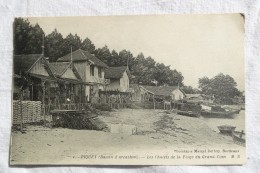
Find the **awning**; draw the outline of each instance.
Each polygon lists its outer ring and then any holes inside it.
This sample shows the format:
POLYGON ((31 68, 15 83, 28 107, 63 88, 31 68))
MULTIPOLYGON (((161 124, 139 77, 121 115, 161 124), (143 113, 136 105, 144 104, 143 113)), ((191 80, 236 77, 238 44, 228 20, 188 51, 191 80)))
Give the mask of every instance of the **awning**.
POLYGON ((45 76, 36 74, 33 74, 29 73, 29 77, 30 76, 41 79, 46 80, 55 81, 55 78, 49 76, 45 76))
POLYGON ((77 84, 92 85, 89 83, 78 80, 65 78, 55 78, 59 81, 63 82, 67 83, 66 82, 70 83, 77 84))

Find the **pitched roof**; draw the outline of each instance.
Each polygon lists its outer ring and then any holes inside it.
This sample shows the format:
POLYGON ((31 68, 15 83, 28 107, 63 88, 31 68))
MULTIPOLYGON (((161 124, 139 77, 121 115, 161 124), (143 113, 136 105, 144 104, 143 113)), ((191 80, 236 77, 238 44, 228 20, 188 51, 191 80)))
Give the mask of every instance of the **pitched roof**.
POLYGON ((88 62, 92 63, 97 66, 104 67, 108 67, 108 66, 96 57, 87 51, 80 49, 77 50, 62 57, 57 60, 59 62, 70 62, 71 60, 71 55, 72 57, 72 61, 90 61, 88 62))
POLYGON ((80 79, 80 75, 78 73, 76 69, 71 62, 56 62, 52 63, 49 63, 49 65, 52 71, 55 76, 60 77, 64 74, 69 67, 72 67, 72 70, 78 79, 80 79))
POLYGON ((203 95, 199 94, 186 94, 186 98, 197 98, 203 95))
POLYGON ((166 96, 170 96, 174 90, 179 89, 179 87, 177 86, 141 86, 145 89, 149 92, 150 92, 156 95, 166 96))
POLYGON ((136 91, 139 90, 140 90, 140 88, 138 84, 129 84, 129 88, 131 88, 136 91))
POLYGON ((34 64, 44 55, 38 54, 31 54, 29 55, 14 55, 13 63, 14 65, 14 72, 17 74, 19 74, 20 71, 26 73, 24 72, 28 72, 33 65, 34 64))
POLYGON ((49 65, 51 69, 54 74, 54 75, 59 77, 63 75, 65 72, 70 66, 70 62, 56 62, 54 63, 49 63, 49 65))
POLYGON ((26 55, 14 55, 13 63, 14 69, 14 73, 16 74, 20 74, 20 72, 25 73, 29 72, 29 71, 38 60, 42 59, 46 69, 51 76, 53 76, 53 74, 50 69, 46 60, 42 54, 30 54, 26 55))
POLYGON ((121 66, 119 67, 110 67, 106 69, 105 68, 105 72, 104 77, 107 79, 120 79, 123 75, 126 70, 129 78, 130 77, 130 73, 127 67, 128 66, 121 66))
POLYGON ((197 97, 208 98, 209 99, 213 97, 213 96, 202 94, 186 94, 186 98, 190 99, 191 98, 199 98, 197 97))

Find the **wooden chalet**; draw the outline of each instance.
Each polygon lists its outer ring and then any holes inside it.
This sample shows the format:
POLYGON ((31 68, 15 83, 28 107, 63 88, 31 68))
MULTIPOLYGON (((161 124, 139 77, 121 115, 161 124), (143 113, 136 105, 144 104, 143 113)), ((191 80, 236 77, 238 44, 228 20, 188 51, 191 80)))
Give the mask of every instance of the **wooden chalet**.
POLYGON ((179 101, 184 99, 185 95, 185 93, 177 86, 148 86, 142 85, 144 86, 140 86, 140 87, 143 92, 145 94, 140 96, 143 97, 142 100, 147 100, 146 96, 147 97, 151 97, 151 95, 157 99, 165 100, 170 101, 179 101))
POLYGON ((104 74, 105 79, 109 79, 110 81, 110 83, 106 86, 106 90, 110 91, 114 91, 116 90, 122 92, 129 92, 129 82, 131 75, 129 70, 127 66, 122 66, 118 67, 110 67, 105 70, 105 76, 104 74))
POLYGON ((56 79, 56 82, 50 87, 54 90, 55 94, 56 95, 52 95, 54 101, 53 104, 57 106, 54 106, 59 109, 71 109, 71 105, 73 104, 77 107, 79 107, 77 104, 87 103, 83 95, 85 84, 82 80, 80 76, 73 63, 71 62, 56 62, 54 63, 49 63, 49 65, 56 79))
POLYGON ((14 58, 14 88, 13 86, 14 99, 26 100, 35 101, 41 101, 44 114, 48 114, 51 110, 58 109, 80 109, 82 105, 87 101, 82 97, 82 93, 84 89, 85 83, 82 81, 80 76, 73 64, 68 62, 56 63, 50 63, 46 60, 44 56, 40 54, 32 54, 30 55, 15 55, 14 58))
POLYGON ((62 57, 57 60, 57 62, 70 62, 72 61, 74 65, 76 70, 77 70, 79 75, 82 80, 86 85, 85 86, 83 95, 87 101, 91 101, 91 98, 95 97, 99 97, 99 91, 103 91, 108 82, 109 81, 104 78, 104 72, 107 67, 108 69, 108 66, 96 57, 88 52, 81 49, 79 49, 62 57))
POLYGON ((185 100, 188 102, 195 103, 200 103, 209 104, 213 104, 214 102, 214 96, 207 95, 203 94, 186 94, 185 100))
POLYGON ((34 101, 41 101, 42 105, 42 110, 44 115, 49 112, 52 102, 51 97, 53 94, 50 88, 53 83, 55 83, 55 78, 48 64, 48 62, 43 55, 39 54, 32 54, 28 55, 14 55, 13 64, 14 62, 14 79, 13 84, 14 86, 13 99, 21 100, 34 101), (18 89, 20 91, 14 91, 18 89))
POLYGON ((30 100, 35 101, 33 100, 41 101, 48 100, 48 97, 49 93, 44 90, 43 89, 44 86, 49 85, 53 81, 55 81, 55 78, 48 64, 48 62, 44 57, 43 55, 39 54, 31 54, 29 55, 15 55, 14 58, 14 88, 19 88, 21 91, 21 99, 24 100, 30 100))

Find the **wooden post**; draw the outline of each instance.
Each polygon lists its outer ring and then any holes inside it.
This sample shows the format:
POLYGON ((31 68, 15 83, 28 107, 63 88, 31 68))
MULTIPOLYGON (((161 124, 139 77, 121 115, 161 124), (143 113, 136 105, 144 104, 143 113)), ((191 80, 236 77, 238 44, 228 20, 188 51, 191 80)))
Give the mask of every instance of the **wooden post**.
POLYGON ((80 84, 80 99, 79 110, 83 109, 82 108, 81 106, 82 100, 82 84, 80 84))
POLYGON ((154 110, 155 108, 155 99, 153 94, 153 98, 154 110))
POLYGON ((20 105, 20 112, 21 116, 20 127, 20 131, 23 132, 23 120, 22 107, 23 91, 21 89, 20 93, 20 97, 19 101, 20 105))
POLYGON ((50 112, 51 108, 51 102, 50 95, 51 97, 50 88, 50 84, 49 82, 47 86, 48 90, 48 114, 50 112))
POLYGON ((46 120, 45 107, 45 82, 43 79, 41 82, 41 86, 43 91, 42 100, 43 113, 44 119, 44 126, 46 126, 46 120))

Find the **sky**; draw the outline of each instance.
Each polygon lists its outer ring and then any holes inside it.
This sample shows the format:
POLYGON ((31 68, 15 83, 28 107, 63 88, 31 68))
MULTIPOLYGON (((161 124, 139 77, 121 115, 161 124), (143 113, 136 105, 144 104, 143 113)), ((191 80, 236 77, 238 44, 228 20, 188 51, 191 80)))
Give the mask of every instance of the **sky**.
POLYGON ((245 83, 244 60, 244 20, 240 14, 181 14, 176 15, 164 15, 120 16, 72 17, 38 17, 28 18, 31 24, 39 24, 46 34, 51 33, 55 28, 65 37, 70 33, 79 35, 84 40, 87 36, 95 45, 97 49, 107 45, 110 50, 114 49, 119 52, 124 49, 129 50, 136 56, 141 52, 147 57, 150 56, 158 62, 171 66, 171 68, 181 72, 184 77, 184 84, 197 88, 199 78, 206 76, 210 78, 215 76, 220 73, 227 74, 233 77, 237 83, 238 90, 244 90, 245 83))

